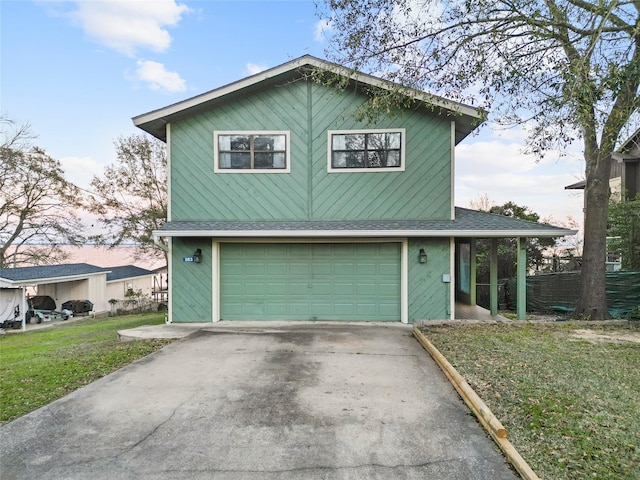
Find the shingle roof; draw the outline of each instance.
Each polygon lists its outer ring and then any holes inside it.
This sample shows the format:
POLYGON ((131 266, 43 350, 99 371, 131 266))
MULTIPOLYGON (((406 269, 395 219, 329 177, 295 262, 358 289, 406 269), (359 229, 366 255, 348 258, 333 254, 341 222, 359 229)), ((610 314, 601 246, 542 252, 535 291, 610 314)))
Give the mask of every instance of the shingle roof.
POLYGON ((109 269, 84 263, 49 265, 12 268, 0 268, 0 278, 15 282, 22 282, 32 280, 37 280, 83 276, 103 273, 109 269))
POLYGON ((528 236, 553 237, 576 234, 574 230, 519 219, 505 216, 456 207, 454 220, 404 220, 312 221, 177 221, 167 222, 160 230, 154 231, 154 236, 180 237, 197 236, 228 237, 248 237, 265 236, 282 237, 339 236, 370 237, 374 236, 385 237, 407 236, 412 237, 451 237, 505 237, 528 236))
POLYGON ((84 263, 78 263, 76 264, 68 264, 37 266, 10 268, 0 268, 0 278, 15 282, 38 281, 91 275, 105 273, 107 282, 130 278, 154 275, 154 272, 143 268, 131 265, 112 267, 100 267, 84 263))
POLYGON ((107 274, 107 282, 115 281, 125 279, 154 275, 154 272, 143 268, 132 265, 126 265, 124 266, 111 267, 104 270, 108 270, 111 272, 107 274))

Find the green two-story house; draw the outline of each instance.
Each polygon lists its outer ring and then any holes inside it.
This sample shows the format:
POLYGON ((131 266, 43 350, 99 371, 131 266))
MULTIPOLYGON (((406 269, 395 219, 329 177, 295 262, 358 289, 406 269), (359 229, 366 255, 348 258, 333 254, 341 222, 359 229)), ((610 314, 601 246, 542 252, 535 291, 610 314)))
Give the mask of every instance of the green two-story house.
POLYGON ((135 125, 168 144, 169 207, 167 224, 154 233, 158 243, 169 249, 169 321, 174 322, 213 322, 221 320, 411 321, 455 318, 455 301, 474 302, 473 239, 480 237, 560 236, 572 232, 554 227, 454 208, 454 149, 482 120, 482 111, 415 90, 415 105, 402 112, 380 116, 374 121, 359 121, 356 112, 373 88, 393 88, 386 82, 307 55, 272 69, 178 103, 133 118, 135 125), (347 88, 336 88, 315 80, 313 73, 325 71, 349 80, 347 88))

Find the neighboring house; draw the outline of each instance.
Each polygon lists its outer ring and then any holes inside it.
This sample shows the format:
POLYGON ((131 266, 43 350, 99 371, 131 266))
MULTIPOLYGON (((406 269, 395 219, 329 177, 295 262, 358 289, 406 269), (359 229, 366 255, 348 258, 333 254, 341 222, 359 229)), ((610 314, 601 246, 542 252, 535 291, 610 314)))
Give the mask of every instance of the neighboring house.
POLYGON ((126 298, 128 294, 136 294, 140 292, 143 296, 151 298, 152 290, 152 282, 156 272, 131 265, 126 266, 108 267, 109 272, 106 277, 106 294, 108 300, 114 299, 118 300, 122 300, 126 298))
MULTIPOLYGON (((610 193, 610 198, 617 201, 632 200, 640 193, 640 129, 638 129, 630 138, 626 140, 618 150, 612 155, 609 179, 610 193)), ((613 238, 607 237, 606 269, 611 272, 620 270, 622 266, 622 261, 620 253, 617 249, 610 249, 609 242, 613 238)), ((565 187, 568 190, 585 190, 586 182, 584 180, 565 187)))
MULTIPOLYGON (((618 200, 626 200, 635 198, 640 191, 640 128, 612 155, 609 182, 612 198, 618 200)), ((585 180, 566 186, 565 189, 573 189, 584 190, 586 184, 585 180)))
MULTIPOLYGON (((392 84, 307 55, 272 69, 184 101, 133 118, 134 124, 169 145, 169 208, 167 224, 153 234, 158 244, 169 246, 169 322, 208 322, 222 320, 270 320, 413 321, 455 318, 455 301, 475 304, 475 238, 483 237, 564 236, 575 231, 454 207, 454 149, 484 118, 480 110, 422 92, 412 91, 417 104, 398 115, 381 115, 373 124, 357 120, 354 114, 372 88, 392 88, 392 84), (350 87, 342 91, 313 81, 311 71, 330 71, 350 79, 350 87)), ((520 251, 519 284, 525 285, 524 245, 520 251)), ((519 299, 519 316, 524 317, 524 292, 519 299)), ((493 312, 497 311, 497 279, 491 279, 496 300, 493 312)))
POLYGON ((93 305, 93 314, 101 314, 109 311, 109 305, 108 300, 112 298, 125 299, 126 289, 130 286, 136 290, 142 289, 145 294, 151 294, 151 284, 154 272, 133 266, 125 266, 108 268, 100 267, 84 263, 9 268, 0 268, 0 289, 6 290, 0 297, 0 313, 7 317, 14 307, 17 297, 20 301, 19 308, 22 312, 26 311, 26 289, 34 286, 37 294, 53 297, 59 310, 64 302, 71 300, 90 300, 93 305))

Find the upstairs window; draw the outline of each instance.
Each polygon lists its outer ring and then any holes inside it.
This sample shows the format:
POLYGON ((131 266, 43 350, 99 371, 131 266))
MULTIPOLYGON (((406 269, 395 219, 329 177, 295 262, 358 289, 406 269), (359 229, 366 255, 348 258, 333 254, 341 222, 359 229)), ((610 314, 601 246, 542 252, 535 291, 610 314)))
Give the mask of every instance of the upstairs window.
POLYGON ((221 173, 290 173, 289 154, 289 132, 281 131, 229 132, 214 132, 214 142, 215 148, 214 157, 214 171, 221 173))
POLYGON ((328 131, 329 154, 328 167, 329 172, 395 171, 404 171, 404 141, 405 133, 404 129, 395 129, 391 130, 328 131))

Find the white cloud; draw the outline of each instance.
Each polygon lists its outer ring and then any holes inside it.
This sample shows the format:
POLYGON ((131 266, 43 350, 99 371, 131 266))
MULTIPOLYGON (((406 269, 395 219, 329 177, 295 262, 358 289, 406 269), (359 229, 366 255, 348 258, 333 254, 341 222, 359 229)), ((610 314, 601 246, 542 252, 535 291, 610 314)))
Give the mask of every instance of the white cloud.
POLYGON ((182 92, 186 90, 186 82, 182 79, 178 73, 168 71, 162 63, 151 61, 137 60, 137 79, 147 83, 152 90, 161 90, 171 93, 182 92))
POLYGON ((177 3, 173 0, 96 0, 92 1, 77 1, 77 10, 70 14, 82 27, 87 35, 99 43, 125 54, 132 56, 139 49, 148 49, 158 52, 164 51, 171 45, 171 37, 166 28, 177 25, 184 14, 191 10, 185 5, 177 3))
POLYGON ((247 70, 250 75, 254 75, 259 73, 268 69, 268 66, 256 64, 249 62, 246 65, 247 70))
POLYGON ((80 188, 91 190, 90 183, 94 175, 100 177, 103 175, 104 169, 104 165, 99 163, 91 157, 63 157, 59 159, 65 173, 65 178, 80 188))
POLYGON ((468 207, 471 201, 476 201, 485 194, 497 205, 512 201, 519 205, 526 206, 543 217, 552 217, 562 222, 569 215, 582 222, 582 195, 564 189, 564 187, 577 181, 584 166, 583 161, 576 154, 561 158, 551 154, 546 157, 544 161, 536 161, 536 156, 523 153, 526 145, 521 131, 508 131, 483 131, 483 140, 470 138, 456 147, 456 167, 455 188, 456 206, 468 207))
POLYGON ((506 172, 504 171, 524 173, 534 168, 536 159, 523 153, 523 145, 516 143, 507 143, 496 140, 490 141, 481 141, 465 143, 456 147, 456 164, 462 168, 465 173, 474 174, 485 174, 489 171, 506 172))
POLYGON ((315 30, 314 37, 315 41, 319 42, 323 42, 326 38, 326 34, 333 29, 333 20, 327 19, 320 19, 315 25, 315 30))

